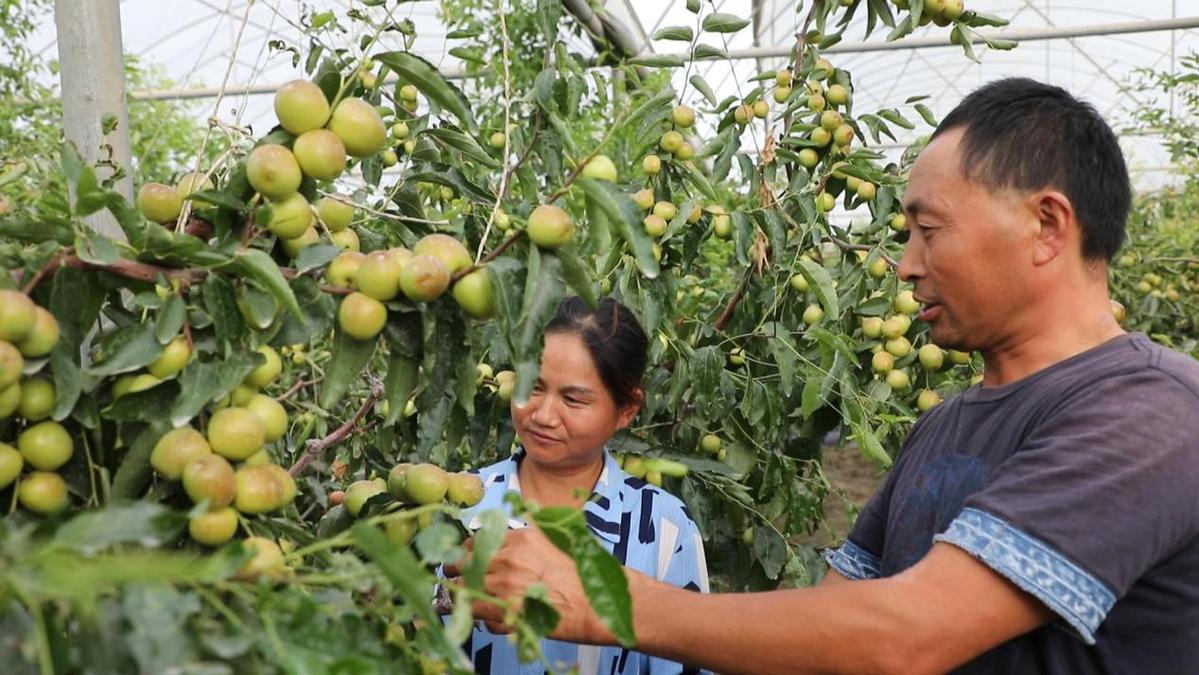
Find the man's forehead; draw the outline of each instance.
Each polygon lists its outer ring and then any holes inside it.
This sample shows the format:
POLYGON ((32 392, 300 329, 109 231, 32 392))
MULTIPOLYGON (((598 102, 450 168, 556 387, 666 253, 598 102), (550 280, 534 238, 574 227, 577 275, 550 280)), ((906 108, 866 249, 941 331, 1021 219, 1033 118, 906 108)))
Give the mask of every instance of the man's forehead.
POLYGON ((933 139, 920 153, 910 172, 908 185, 903 198, 904 207, 908 209, 912 201, 926 202, 929 197, 945 187, 948 182, 962 179, 959 149, 959 144, 962 133, 962 129, 951 129, 933 139))

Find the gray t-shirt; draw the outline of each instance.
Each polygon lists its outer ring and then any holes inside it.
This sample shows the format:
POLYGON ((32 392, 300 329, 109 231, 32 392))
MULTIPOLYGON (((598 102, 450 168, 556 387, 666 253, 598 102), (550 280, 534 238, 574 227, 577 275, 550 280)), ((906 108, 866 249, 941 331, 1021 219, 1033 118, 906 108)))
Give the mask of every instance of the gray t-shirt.
POLYGON ((1141 334, 1123 335, 1026 378, 997 388, 975 387, 933 409, 915 424, 885 484, 865 508, 844 546, 825 555, 831 565, 848 578, 893 576, 921 560, 937 540, 962 548, 1041 601, 1058 615, 1059 620, 993 649, 960 669, 966 673, 1199 673, 1199 362, 1155 344, 1141 334))

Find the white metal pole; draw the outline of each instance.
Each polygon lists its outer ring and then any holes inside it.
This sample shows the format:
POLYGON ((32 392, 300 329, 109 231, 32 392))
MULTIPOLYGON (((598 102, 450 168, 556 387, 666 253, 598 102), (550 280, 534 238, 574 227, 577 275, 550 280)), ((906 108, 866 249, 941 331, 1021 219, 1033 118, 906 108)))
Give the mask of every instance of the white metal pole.
MULTIPOLYGON (((122 39, 119 0, 54 0, 66 140, 76 146, 84 161, 90 164, 110 157, 101 147, 111 148, 111 160, 126 170, 126 176, 116 182, 116 189, 127 198, 132 198, 131 159, 125 89, 122 39), (103 134, 102 121, 108 114, 115 117, 116 127, 109 134, 103 134)), ((88 218, 88 225, 107 236, 125 239, 122 230, 106 211, 88 218)))

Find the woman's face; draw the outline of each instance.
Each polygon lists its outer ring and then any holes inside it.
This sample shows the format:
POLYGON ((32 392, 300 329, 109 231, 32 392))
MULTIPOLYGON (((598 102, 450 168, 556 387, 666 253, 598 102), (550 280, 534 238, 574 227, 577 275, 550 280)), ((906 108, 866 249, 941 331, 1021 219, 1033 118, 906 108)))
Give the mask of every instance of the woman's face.
POLYGON ((512 403, 511 408, 514 425, 531 461, 546 468, 575 469, 594 463, 601 454, 604 445, 614 432, 627 426, 636 414, 638 405, 630 405, 620 410, 605 386, 582 338, 576 332, 546 334, 540 373, 527 403, 522 406, 512 403))

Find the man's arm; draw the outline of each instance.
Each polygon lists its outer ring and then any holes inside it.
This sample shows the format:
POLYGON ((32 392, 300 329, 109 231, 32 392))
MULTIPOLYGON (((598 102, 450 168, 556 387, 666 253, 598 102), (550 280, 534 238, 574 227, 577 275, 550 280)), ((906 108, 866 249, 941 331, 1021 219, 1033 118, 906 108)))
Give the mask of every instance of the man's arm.
MULTIPOLYGON (((638 650, 726 673, 865 672, 943 672, 1049 621, 1053 615, 1044 605, 968 554, 951 545, 940 543, 917 565, 895 577, 846 583, 826 582, 815 588, 747 594, 697 594, 666 585, 628 570, 638 650)), ((488 574, 487 590, 500 597, 517 598, 532 584, 544 583, 562 618, 554 637, 569 641, 612 644, 614 640, 587 604, 572 563, 537 532, 521 532, 505 545, 488 574)), ((494 607, 479 605, 475 609, 482 618, 499 619, 494 607)))
POLYGON ((851 581, 835 569, 830 567, 817 586, 827 586, 844 582, 851 581))

